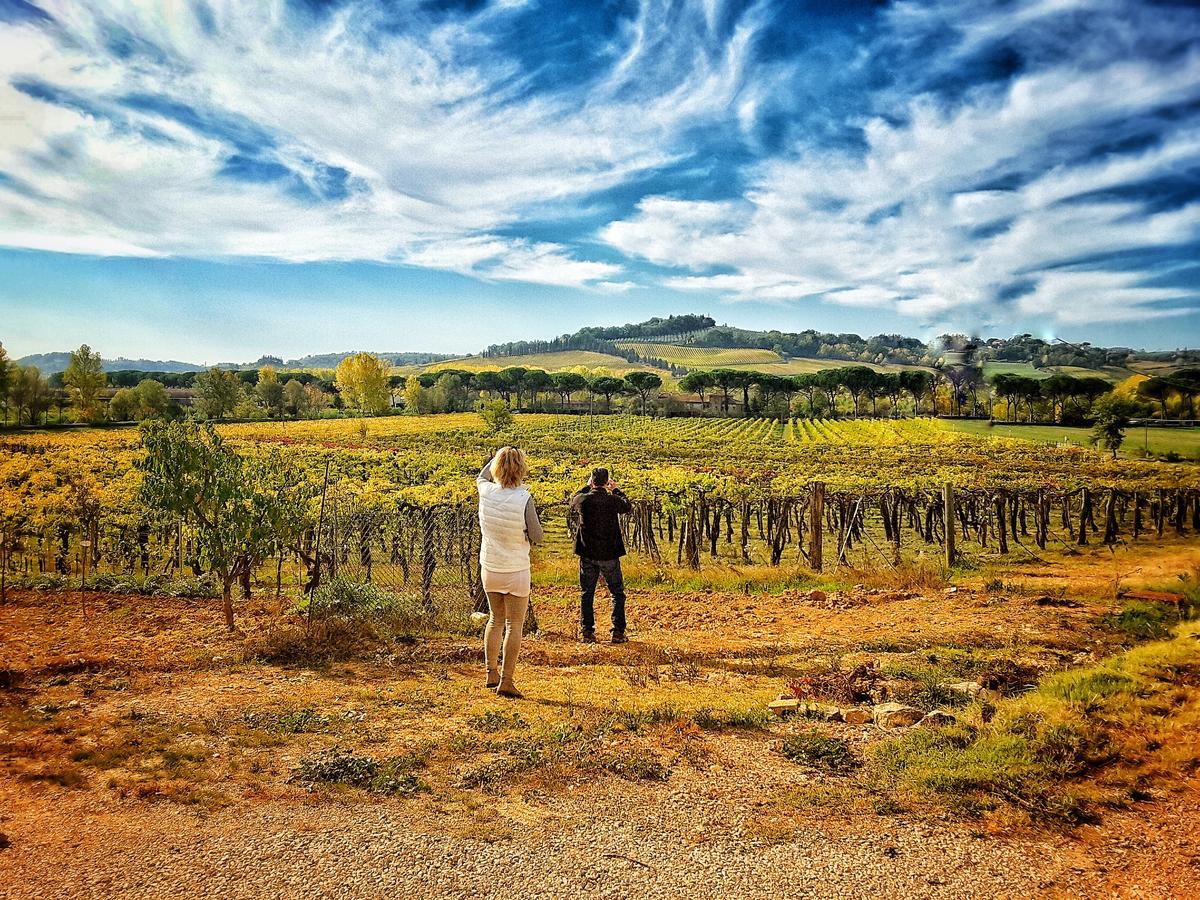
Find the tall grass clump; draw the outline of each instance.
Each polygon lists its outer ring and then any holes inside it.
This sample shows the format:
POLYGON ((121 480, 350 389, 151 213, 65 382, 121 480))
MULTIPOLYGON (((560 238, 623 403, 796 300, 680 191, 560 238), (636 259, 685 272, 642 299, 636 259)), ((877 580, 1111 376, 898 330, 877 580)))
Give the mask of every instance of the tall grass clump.
POLYGON ((1184 618, 1182 610, 1163 602, 1129 601, 1118 611, 1104 616, 1102 620, 1105 625, 1122 632, 1134 640, 1158 640, 1166 637, 1172 628, 1184 618))

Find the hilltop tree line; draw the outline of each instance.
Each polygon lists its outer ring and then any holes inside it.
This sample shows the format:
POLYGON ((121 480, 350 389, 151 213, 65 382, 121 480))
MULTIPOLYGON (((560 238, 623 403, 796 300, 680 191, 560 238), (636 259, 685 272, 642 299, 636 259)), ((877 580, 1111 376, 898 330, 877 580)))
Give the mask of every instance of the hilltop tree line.
POLYGON ((564 334, 549 340, 521 341, 490 345, 480 356, 492 358, 574 350, 595 352, 620 357, 630 362, 646 364, 676 373, 675 367, 656 357, 642 355, 635 351, 617 346, 615 342, 623 340, 678 339, 682 336, 712 328, 716 322, 708 315, 689 315, 655 317, 641 323, 607 327, 585 327, 571 334, 564 334))
POLYGON ((717 326, 689 339, 686 343, 691 346, 715 348, 769 349, 785 357, 819 358, 878 363, 933 364, 939 354, 919 340, 898 335, 879 335, 866 339, 855 333, 825 333, 810 329, 797 333, 776 331, 755 331, 726 326, 717 326))
POLYGON ((489 346, 480 356, 484 358, 499 358, 569 351, 584 351, 618 357, 632 363, 641 363, 672 371, 674 367, 662 360, 651 356, 643 356, 634 350, 618 346, 608 341, 596 338, 565 335, 548 341, 521 341, 489 346))
POLYGON ((606 327, 602 326, 586 327, 570 334, 564 334, 550 340, 540 341, 522 341, 491 345, 481 355, 485 357, 510 356, 565 350, 591 350, 596 352, 624 354, 620 349, 613 346, 613 342, 623 340, 678 338, 682 335, 711 328, 717 323, 710 316, 689 314, 679 316, 655 317, 640 323, 606 327))

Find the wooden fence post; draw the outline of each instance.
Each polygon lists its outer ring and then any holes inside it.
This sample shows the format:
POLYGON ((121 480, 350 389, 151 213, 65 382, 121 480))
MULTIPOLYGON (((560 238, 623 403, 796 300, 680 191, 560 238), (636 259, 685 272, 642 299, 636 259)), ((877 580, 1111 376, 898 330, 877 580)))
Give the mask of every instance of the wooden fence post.
POLYGON ((825 484, 816 481, 812 485, 812 491, 810 503, 809 561, 813 571, 820 573, 823 567, 823 528, 824 516, 825 484))
POLYGON ((945 560, 948 567, 954 564, 956 554, 955 547, 955 493, 953 484, 947 483, 943 489, 943 513, 945 529, 945 560))
POLYGON ((6 578, 9 561, 9 554, 8 535, 6 531, 0 529, 0 605, 5 605, 7 601, 6 578))

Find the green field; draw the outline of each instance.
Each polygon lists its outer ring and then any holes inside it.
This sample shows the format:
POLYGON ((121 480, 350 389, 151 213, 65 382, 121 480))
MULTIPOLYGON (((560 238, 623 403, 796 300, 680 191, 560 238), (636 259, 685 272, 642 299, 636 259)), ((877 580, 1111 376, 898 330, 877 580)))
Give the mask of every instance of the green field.
MULTIPOLYGON (((1066 443, 1086 447, 1091 447, 1090 429, 1074 427, 1047 425, 1013 425, 974 420, 942 420, 942 425, 949 430, 981 436, 1013 438, 1052 444, 1066 443)), ((1128 430, 1122 455, 1135 456, 1147 452, 1154 455, 1164 455, 1173 451, 1188 460, 1200 461, 1200 429, 1181 429, 1154 427, 1133 427, 1128 430)))

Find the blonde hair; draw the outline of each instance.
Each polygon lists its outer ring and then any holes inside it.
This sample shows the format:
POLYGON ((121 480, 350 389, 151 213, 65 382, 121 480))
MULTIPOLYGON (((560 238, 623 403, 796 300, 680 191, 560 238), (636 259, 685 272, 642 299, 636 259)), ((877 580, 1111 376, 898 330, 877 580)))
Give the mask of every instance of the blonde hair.
POLYGON ((494 479, 504 488, 515 488, 521 484, 528 472, 528 465, 524 451, 513 447, 504 447, 499 450, 493 460, 491 470, 494 479))

